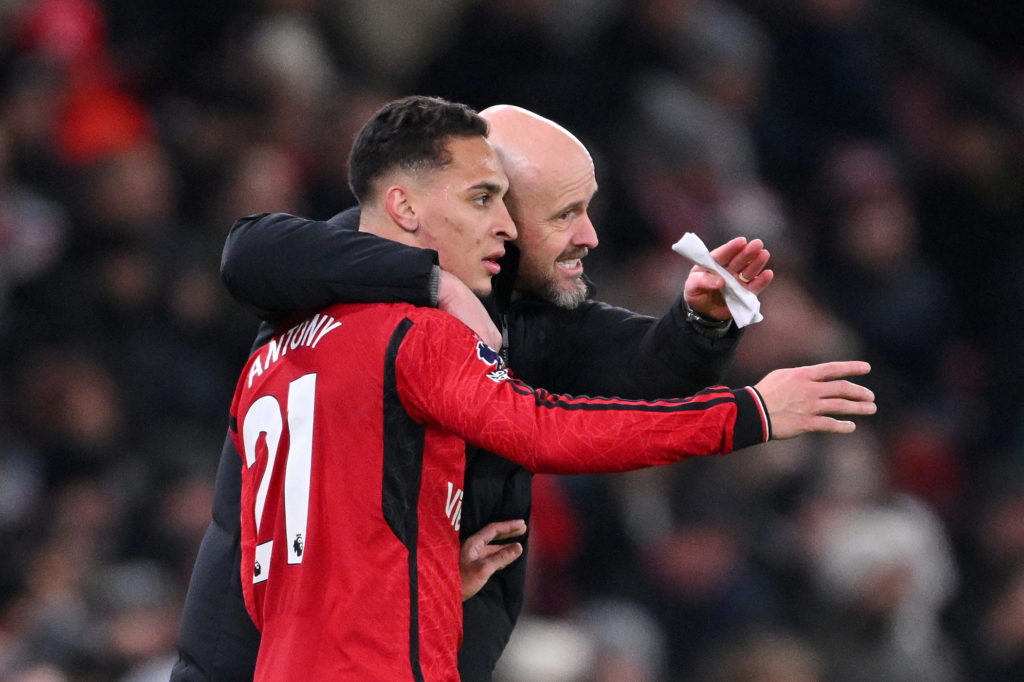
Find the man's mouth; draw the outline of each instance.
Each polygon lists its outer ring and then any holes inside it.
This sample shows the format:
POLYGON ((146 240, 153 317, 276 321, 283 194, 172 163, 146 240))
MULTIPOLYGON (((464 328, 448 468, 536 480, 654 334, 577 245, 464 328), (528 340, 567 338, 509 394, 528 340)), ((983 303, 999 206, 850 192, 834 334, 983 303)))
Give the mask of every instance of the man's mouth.
POLYGON ((504 256, 503 252, 499 253, 494 253, 487 256, 483 259, 484 266, 492 275, 496 275, 501 272, 501 267, 498 261, 504 256))
POLYGON ((581 250, 565 254, 557 260, 555 264, 557 268, 568 274, 575 275, 581 274, 583 269, 581 260, 588 254, 588 249, 581 249, 581 250))

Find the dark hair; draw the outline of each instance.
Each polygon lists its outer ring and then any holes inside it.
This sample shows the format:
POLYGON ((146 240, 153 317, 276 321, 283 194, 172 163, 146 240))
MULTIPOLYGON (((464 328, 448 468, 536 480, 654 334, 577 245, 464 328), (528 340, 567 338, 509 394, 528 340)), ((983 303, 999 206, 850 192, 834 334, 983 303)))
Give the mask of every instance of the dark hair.
POLYGON ((370 194, 374 181, 392 169, 418 170, 442 167, 452 161, 446 146, 449 137, 488 136, 488 123, 469 107, 434 97, 410 96, 389 103, 378 110, 357 134, 348 160, 349 184, 354 196, 361 202, 370 194))

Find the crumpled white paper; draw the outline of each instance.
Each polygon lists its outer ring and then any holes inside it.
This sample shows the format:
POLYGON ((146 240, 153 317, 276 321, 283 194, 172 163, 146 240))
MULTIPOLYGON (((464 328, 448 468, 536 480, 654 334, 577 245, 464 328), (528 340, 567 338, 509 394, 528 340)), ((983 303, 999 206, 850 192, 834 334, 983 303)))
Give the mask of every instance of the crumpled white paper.
POLYGON ((723 292, 726 304, 737 326, 741 328, 761 321, 763 317, 760 312, 760 304, 757 296, 742 285, 733 274, 715 262, 702 240, 695 233, 687 232, 671 249, 694 263, 717 273, 723 277, 725 283, 723 292))

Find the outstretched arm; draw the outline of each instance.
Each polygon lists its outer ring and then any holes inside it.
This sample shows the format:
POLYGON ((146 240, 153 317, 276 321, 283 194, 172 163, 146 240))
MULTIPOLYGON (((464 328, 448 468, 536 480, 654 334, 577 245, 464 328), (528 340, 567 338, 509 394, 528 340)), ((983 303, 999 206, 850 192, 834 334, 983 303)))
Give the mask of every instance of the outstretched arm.
POLYGON ((864 362, 835 363, 775 371, 757 386, 732 390, 721 387, 709 388, 689 398, 650 400, 625 400, 613 398, 557 395, 531 387, 509 377, 497 358, 466 335, 457 333, 449 319, 438 316, 403 325, 391 342, 400 344, 395 368, 404 407, 415 420, 434 424, 492 452, 498 453, 538 473, 610 473, 664 464, 692 456, 722 454, 774 438, 788 438, 810 431, 847 432, 853 424, 835 420, 825 415, 867 415, 875 412, 874 396, 867 388, 839 379, 868 372, 869 366, 864 362), (773 431, 773 420, 781 420, 773 431))

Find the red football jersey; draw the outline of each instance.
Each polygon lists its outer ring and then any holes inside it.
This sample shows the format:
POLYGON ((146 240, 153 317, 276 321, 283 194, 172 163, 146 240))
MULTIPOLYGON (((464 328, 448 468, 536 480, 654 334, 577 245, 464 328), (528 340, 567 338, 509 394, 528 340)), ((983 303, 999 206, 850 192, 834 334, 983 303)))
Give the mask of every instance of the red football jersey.
POLYGON ((461 590, 458 565, 461 501, 466 440, 542 473, 592 473, 621 471, 676 461, 687 456, 722 453, 769 439, 771 425, 755 390, 710 389, 688 399, 644 401, 562 396, 529 387, 511 378, 497 355, 456 319, 438 311, 401 304, 335 305, 279 335, 252 355, 239 380, 232 407, 232 434, 244 461, 242 497, 242 583, 247 607, 262 636, 255 679, 457 680, 457 651, 461 637, 461 590))

